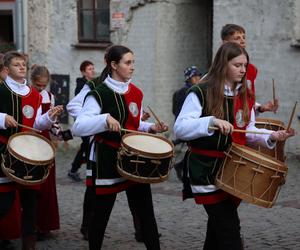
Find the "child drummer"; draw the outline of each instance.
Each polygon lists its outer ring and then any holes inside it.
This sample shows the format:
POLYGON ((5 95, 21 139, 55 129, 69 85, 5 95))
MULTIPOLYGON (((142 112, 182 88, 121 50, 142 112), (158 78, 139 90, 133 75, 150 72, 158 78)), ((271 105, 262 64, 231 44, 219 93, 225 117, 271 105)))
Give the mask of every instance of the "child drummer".
MULTIPOLYGON (((35 89, 27 85, 26 76, 26 60, 25 56, 17 52, 7 52, 3 58, 4 68, 8 75, 0 85, 0 154, 4 153, 9 137, 15 133, 25 131, 23 127, 19 126, 20 124, 29 127, 33 127, 40 130, 50 129, 57 117, 63 110, 62 106, 55 106, 42 116, 41 101, 41 96, 35 89)), ((22 217, 21 221, 22 227, 22 249, 26 250, 31 249, 35 249, 36 204, 36 191, 39 185, 27 186, 17 184, 13 181, 7 178, 0 168, 0 228, 11 229, 11 232, 5 235, 6 239, 18 238, 18 228, 14 226, 20 225, 17 220, 20 209, 16 208, 18 193, 20 193, 20 198, 22 210, 22 217), (13 210, 17 213, 15 215, 10 212, 13 210)), ((0 233, 5 230, 0 230, 0 233)))
POLYGON ((94 198, 94 206, 95 212, 88 226, 89 250, 98 250, 101 248, 106 227, 118 192, 126 190, 129 203, 134 204, 135 210, 141 221, 141 229, 146 249, 159 250, 160 246, 156 222, 153 207, 150 184, 139 184, 125 179, 119 175, 116 169, 117 153, 120 146, 121 137, 120 134, 121 127, 128 129, 154 133, 166 131, 169 128, 164 124, 153 124, 141 121, 142 113, 142 104, 143 92, 130 81, 134 70, 134 59, 133 52, 129 49, 123 46, 116 45, 111 47, 107 52, 106 57, 106 61, 107 65, 101 75, 106 75, 104 81, 93 90, 87 96, 80 115, 77 118, 73 127, 73 133, 77 136, 90 136, 95 135, 95 142, 91 149, 90 159, 96 160, 96 165, 92 172, 93 176, 94 198))
MULTIPOLYGON (((225 249, 238 250, 242 249, 240 234, 240 224, 237 209, 239 203, 238 199, 214 186, 216 174, 224 158, 224 152, 232 142, 245 145, 246 141, 271 148, 275 146, 276 141, 282 141, 294 135, 294 129, 287 131, 283 130, 266 134, 235 133, 233 129, 252 130, 258 130, 255 125, 254 99, 247 90, 246 77, 246 70, 249 62, 247 52, 236 43, 226 42, 219 48, 212 65, 205 79, 199 84, 194 86, 190 89, 181 111, 174 125, 174 132, 176 137, 188 142, 189 148, 185 156, 185 162, 186 170, 184 176, 185 199, 194 197, 196 204, 203 204, 208 215, 207 232, 203 249, 225 249), (218 131, 211 130, 210 127, 218 127, 218 131)), ((261 133, 268 130, 260 129, 261 133)))

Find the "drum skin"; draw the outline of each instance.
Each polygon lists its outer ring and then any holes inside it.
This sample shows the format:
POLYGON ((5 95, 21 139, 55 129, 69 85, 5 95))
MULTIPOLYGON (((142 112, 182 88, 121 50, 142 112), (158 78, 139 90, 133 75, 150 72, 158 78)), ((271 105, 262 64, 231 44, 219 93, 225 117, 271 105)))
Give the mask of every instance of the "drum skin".
POLYGON ((168 178, 170 171, 171 166, 174 153, 174 147, 172 143, 163 137, 145 134, 132 133, 123 136, 120 149, 118 153, 117 169, 120 175, 130 180, 142 183, 156 183, 164 181, 168 178), (161 144, 169 144, 169 150, 166 151, 165 148, 162 153, 158 148, 152 148, 154 152, 148 152, 152 149, 145 151, 145 145, 140 145, 140 147, 137 145, 130 145, 127 140, 125 140, 132 136, 140 137, 139 141, 146 139, 142 144, 146 144, 153 139, 161 141, 161 144))
POLYGON ((5 175, 9 178, 18 183, 25 185, 34 185, 43 183, 46 179, 48 177, 50 168, 53 166, 54 160, 55 149, 52 143, 47 139, 41 135, 33 133, 27 132, 23 132, 14 134, 10 137, 7 146, 7 150, 1 155, 2 161, 1 167, 5 175), (43 155, 37 159, 32 160, 30 154, 26 156, 24 155, 24 151, 27 155, 30 150, 35 151, 39 151, 43 155), (23 137, 25 140, 23 144, 18 146, 22 147, 26 147, 28 150, 22 150, 18 151, 18 147, 15 146, 15 141, 22 141, 23 137), (26 140, 31 137, 36 143, 43 145, 43 149, 39 150, 39 145, 31 145, 31 140, 26 140), (45 144, 47 149, 47 151, 51 150, 45 154, 45 144))
POLYGON ((280 190, 281 185, 285 184, 285 179, 288 169, 288 167, 282 162, 275 159, 259 153, 259 152, 248 147, 236 144, 232 144, 230 148, 225 153, 226 157, 216 176, 216 185, 223 190, 243 200, 256 205, 268 208, 272 207, 276 200, 280 190))
MULTIPOLYGON (((284 150, 285 145, 285 141, 278 141, 274 149, 269 149, 261 146, 257 146, 249 145, 249 147, 256 149, 262 153, 270 156, 275 158, 280 161, 285 162, 286 158, 284 150)), ((267 118, 257 118, 256 121, 255 126, 258 128, 262 128, 275 131, 282 130, 286 129, 285 128, 284 123, 278 120, 275 120, 267 118)))

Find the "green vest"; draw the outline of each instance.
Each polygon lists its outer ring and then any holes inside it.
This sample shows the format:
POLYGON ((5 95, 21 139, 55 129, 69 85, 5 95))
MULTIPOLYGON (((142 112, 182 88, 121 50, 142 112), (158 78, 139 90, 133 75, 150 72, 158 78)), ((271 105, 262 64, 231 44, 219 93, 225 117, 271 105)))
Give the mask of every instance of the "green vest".
MULTIPOLYGON (((128 112, 125 106, 125 102, 124 95, 119 94, 110 89, 105 83, 101 84, 97 84, 96 88, 88 93, 88 95, 92 95, 96 99, 98 103, 101 108, 101 113, 108 113, 114 118, 119 121, 120 124, 123 128, 128 116, 128 112)), ((96 140, 95 143, 97 159, 96 162, 97 174, 96 178, 116 178, 120 177, 116 169, 117 159, 117 154, 118 148, 115 148, 105 143, 96 140)), ((109 132, 105 131, 95 136, 95 138, 100 137, 105 140, 119 144, 121 140, 121 136, 120 133, 114 132, 109 132)))
MULTIPOLYGON (((5 82, 4 82, 0 84, 0 112, 3 113, 11 114, 18 123, 22 123, 22 113, 21 100, 21 96, 18 95, 13 93, 7 86, 5 82)), ((19 127, 14 128, 0 129, 0 136, 2 136, 8 139, 12 134, 19 132, 19 127)), ((0 143, 0 153, 3 153, 6 148, 6 145, 0 143)))
MULTIPOLYGON (((223 160, 222 158, 209 157, 204 155, 188 152, 187 159, 187 165, 189 169, 189 173, 191 184, 196 185, 209 185, 214 183, 215 176, 223 160)), ((191 147, 196 148, 207 150, 225 151, 231 143, 231 136, 226 136, 217 131, 216 130, 212 136, 201 137, 197 139, 188 142, 191 147)), ((189 93, 193 92, 196 94, 203 109, 201 117, 209 116, 212 114, 207 114, 205 110, 205 106, 207 101, 206 96, 208 84, 207 83, 195 85, 189 89, 189 93)), ((231 123, 233 123, 233 101, 234 101, 232 97, 225 97, 223 106, 224 108, 225 119, 231 123)))

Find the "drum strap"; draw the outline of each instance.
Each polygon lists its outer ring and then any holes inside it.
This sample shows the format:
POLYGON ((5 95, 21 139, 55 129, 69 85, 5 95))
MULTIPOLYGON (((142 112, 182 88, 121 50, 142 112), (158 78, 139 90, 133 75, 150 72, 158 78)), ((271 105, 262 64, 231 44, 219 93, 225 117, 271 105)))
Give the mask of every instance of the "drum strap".
POLYGON ((224 152, 222 151, 212 150, 198 149, 200 148, 191 147, 189 144, 189 150, 193 153, 205 156, 219 158, 224 158, 225 156, 224 152))
POLYGON ((0 135, 0 143, 7 144, 8 140, 6 137, 0 135))
POLYGON ((107 140, 98 135, 95 136, 95 141, 99 143, 103 143, 112 147, 116 149, 119 149, 120 145, 121 144, 114 141, 108 140, 107 140))

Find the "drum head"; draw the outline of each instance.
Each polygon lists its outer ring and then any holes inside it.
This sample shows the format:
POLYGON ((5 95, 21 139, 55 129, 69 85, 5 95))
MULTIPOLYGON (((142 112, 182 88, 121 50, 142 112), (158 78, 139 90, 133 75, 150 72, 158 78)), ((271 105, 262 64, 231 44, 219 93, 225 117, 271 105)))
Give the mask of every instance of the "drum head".
POLYGON ((37 162, 42 163, 46 163, 50 161, 54 158, 55 151, 53 146, 47 139, 40 135, 29 133, 23 132, 25 133, 17 133, 10 137, 8 144, 8 149, 10 153, 20 160, 31 163, 37 162))
POLYGON ((286 172, 287 170, 287 166, 283 163, 280 161, 279 161, 272 157, 270 157, 264 154, 262 154, 258 151, 246 146, 242 146, 234 143, 232 145, 232 150, 236 151, 237 152, 239 151, 241 155, 242 155, 247 158, 249 158, 253 159, 251 160, 264 165, 267 167, 277 169, 278 171, 282 171, 286 172))
POLYGON ((167 155, 173 152, 173 145, 166 139, 165 138, 151 135, 137 134, 128 134, 124 136, 123 135, 122 142, 124 144, 135 151, 142 152, 148 154, 154 155, 158 154, 159 155, 167 155))

